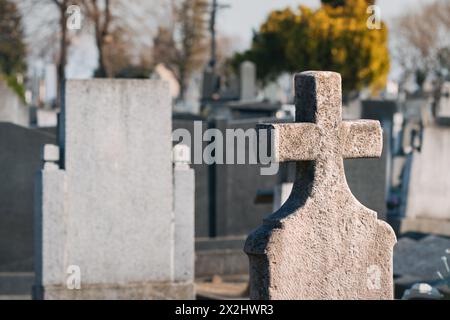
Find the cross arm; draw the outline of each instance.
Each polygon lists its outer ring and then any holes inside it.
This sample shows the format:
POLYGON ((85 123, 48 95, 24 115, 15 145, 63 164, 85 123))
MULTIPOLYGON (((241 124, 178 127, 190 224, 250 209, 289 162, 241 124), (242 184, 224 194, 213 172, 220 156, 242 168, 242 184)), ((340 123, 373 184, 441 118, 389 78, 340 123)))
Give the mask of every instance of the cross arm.
POLYGON ((303 161, 312 160, 317 159, 318 151, 317 145, 320 140, 320 133, 319 128, 316 124, 310 123, 283 123, 281 124, 261 124, 257 126, 258 132, 261 130, 266 130, 268 140, 271 145, 272 155, 273 162, 303 161))
POLYGON ((358 158, 376 158, 381 156, 383 144, 383 133, 379 121, 371 120, 358 120, 356 121, 344 121, 341 125, 341 133, 344 141, 343 150, 343 157, 347 159, 358 158))

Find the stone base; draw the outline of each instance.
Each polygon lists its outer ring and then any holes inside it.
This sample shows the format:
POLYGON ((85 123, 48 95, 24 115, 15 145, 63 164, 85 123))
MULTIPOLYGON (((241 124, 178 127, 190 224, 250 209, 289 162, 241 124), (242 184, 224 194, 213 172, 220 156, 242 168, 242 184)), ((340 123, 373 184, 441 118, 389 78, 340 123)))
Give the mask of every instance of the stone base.
POLYGON ((248 258, 244 252, 243 249, 245 241, 245 237, 226 238, 222 238, 210 238, 196 239, 196 247, 195 274, 196 278, 210 277, 216 275, 222 276, 227 275, 244 275, 249 273, 248 258))
POLYGON ((196 253, 196 277, 199 278, 217 275, 221 276, 226 275, 241 275, 249 273, 248 258, 242 250, 230 250, 224 249, 222 250, 211 250, 196 253))
POLYGON ((31 298, 31 291, 34 281, 34 273, 30 272, 0 272, 0 296, 21 296, 31 298))
POLYGON ((98 285, 81 285, 81 289, 77 290, 69 290, 61 285, 41 286, 33 286, 33 299, 36 300, 167 300, 175 299, 186 300, 191 300, 195 299, 195 293, 194 284, 189 282, 177 283, 146 283, 118 285, 96 284, 98 285))
POLYGON ((425 218, 404 218, 400 222, 399 230, 401 234, 408 232, 430 233, 431 234, 446 236, 450 236, 450 220, 437 219, 425 218))

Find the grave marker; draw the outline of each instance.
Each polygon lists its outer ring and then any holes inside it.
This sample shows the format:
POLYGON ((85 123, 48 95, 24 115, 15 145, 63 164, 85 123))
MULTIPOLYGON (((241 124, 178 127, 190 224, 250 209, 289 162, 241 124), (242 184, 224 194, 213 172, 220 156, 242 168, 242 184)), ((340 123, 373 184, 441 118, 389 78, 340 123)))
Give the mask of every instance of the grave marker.
POLYGON ((396 240, 393 230, 384 222, 377 220, 376 213, 360 204, 352 194, 346 182, 343 158, 379 157, 382 150, 382 132, 379 122, 371 120, 342 121, 341 88, 341 78, 339 74, 330 72, 304 72, 295 77, 296 96, 296 123, 264 125, 260 129, 270 129, 275 162, 297 161, 297 177, 288 201, 276 212, 265 220, 263 226, 256 230, 248 237, 245 248, 250 260, 250 294, 252 299, 393 299, 392 251, 396 240))
POLYGON ((134 299, 193 298, 193 195, 186 194, 192 189, 193 174, 186 163, 181 168, 172 166, 171 107, 169 88, 165 82, 149 80, 84 80, 67 82, 66 101, 62 116, 63 139, 60 143, 60 153, 56 147, 46 147, 43 154, 46 161, 38 185, 35 232, 36 240, 36 275, 35 298, 46 299, 134 299), (68 272, 73 267, 80 271, 80 290, 67 286, 68 272), (60 162, 64 162, 64 167, 59 167, 54 163, 59 159, 58 152, 62 155, 60 162), (183 271, 176 264, 183 258, 183 271), (173 188, 174 180, 184 184, 173 188), (178 194, 182 199, 174 199, 178 194))

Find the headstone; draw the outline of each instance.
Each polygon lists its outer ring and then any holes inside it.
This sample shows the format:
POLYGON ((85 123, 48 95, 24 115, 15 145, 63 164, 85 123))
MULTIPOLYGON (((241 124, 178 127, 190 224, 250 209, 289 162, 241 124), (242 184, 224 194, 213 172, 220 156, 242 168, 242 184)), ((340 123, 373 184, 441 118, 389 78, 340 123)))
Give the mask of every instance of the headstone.
POLYGON ((244 61, 240 67, 240 74, 241 94, 240 96, 242 101, 250 101, 255 99, 257 94, 256 83, 256 65, 252 62, 248 61, 244 61))
MULTIPOLYGON (((174 197, 181 192, 179 188, 173 190, 171 122, 171 105, 169 87, 165 82, 149 80, 89 80, 85 81, 68 81, 66 91, 66 99, 61 118, 62 139, 60 143, 61 167, 46 164, 39 179, 37 196, 40 201, 36 209, 36 275, 35 298, 52 299, 113 299, 194 298, 192 269, 179 270, 175 263, 178 254, 184 256, 190 250, 189 242, 193 241, 190 234, 191 217, 185 216, 186 221, 176 221, 183 212, 173 213, 181 206, 174 197), (186 238, 176 237, 178 227, 186 238)), ((183 210, 187 215, 192 207, 192 198, 185 197, 186 206, 183 210)), ((175 180, 179 181, 186 172, 188 180, 193 178, 188 171, 175 173, 175 180)), ((46 161, 53 160, 54 150, 48 149, 46 161)), ((185 266, 190 264, 187 256, 185 266)))
POLYGON ((34 129, 26 128, 9 123, 0 123, 0 248, 0 295, 24 295, 30 297, 33 280, 33 220, 34 196, 34 178, 41 165, 41 149, 43 145, 56 142, 56 136, 34 129))
POLYGON ((45 103, 49 104, 53 104, 54 102, 57 98, 57 66, 54 64, 48 64, 45 66, 44 77, 44 96, 43 98, 45 103))
POLYGON ((406 212, 400 228, 401 232, 412 231, 445 235, 450 236, 450 199, 448 190, 450 190, 449 160, 450 158, 450 127, 434 125, 424 127, 421 147, 412 154, 412 163, 409 181, 407 185, 406 212))
POLYGON ((247 238, 245 249, 250 261, 250 298, 255 299, 393 299, 392 251, 396 240, 393 230, 384 222, 377 220, 376 213, 360 204, 351 193, 345 178, 343 158, 378 157, 382 150, 382 134, 379 122, 371 120, 351 121, 342 122, 341 87, 341 75, 331 72, 305 72, 296 76, 296 123, 267 125, 260 128, 270 129, 275 162, 297 161, 297 176, 291 195, 282 208, 264 220, 264 224, 247 238))
POLYGON ((450 82, 444 82, 442 86, 438 103, 437 114, 438 118, 443 118, 450 119, 450 82))
POLYGON ((18 95, 10 88, 8 86, 5 82, 0 79, 0 122, 8 122, 25 127, 28 127, 30 123, 30 112, 28 107, 24 106, 18 95))

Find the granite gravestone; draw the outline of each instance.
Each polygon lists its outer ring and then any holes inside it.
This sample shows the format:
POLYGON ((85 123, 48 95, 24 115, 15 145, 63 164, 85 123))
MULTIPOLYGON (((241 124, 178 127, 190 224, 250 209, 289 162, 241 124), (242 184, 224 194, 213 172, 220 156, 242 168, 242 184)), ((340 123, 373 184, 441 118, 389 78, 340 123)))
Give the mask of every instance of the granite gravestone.
MULTIPOLYGON (((169 87, 165 82, 146 80, 90 80, 86 81, 68 81, 66 92, 66 101, 62 113, 62 131, 60 145, 61 159, 54 148, 46 148, 44 155, 46 163, 41 173, 38 184, 35 232, 36 240, 36 282, 34 297, 40 299, 135 299, 194 298, 192 266, 181 270, 176 267, 177 254, 184 256, 193 248, 193 238, 188 229, 192 222, 192 199, 188 199, 183 214, 174 214, 174 207, 181 208, 174 198, 173 181, 171 129, 171 105, 169 87), (176 237, 178 226, 185 237, 176 237), (176 221, 182 215, 187 221, 176 221)), ((182 177, 176 175, 175 181, 182 177)))
POLYGON ((250 298, 255 299, 393 299, 392 251, 396 240, 393 230, 384 222, 377 219, 376 213, 360 204, 351 193, 345 178, 343 158, 378 157, 382 150, 382 131, 378 121, 368 120, 342 122, 341 87, 341 75, 331 72, 304 72, 295 77, 296 96, 296 123, 267 125, 263 128, 270 129, 275 162, 297 161, 297 177, 288 201, 276 212, 264 220, 264 224, 247 238, 245 249, 250 261, 250 298))
POLYGON ((33 279, 33 220, 34 198, 34 182, 35 174, 39 170, 41 162, 41 149, 43 145, 56 142, 56 136, 36 129, 26 128, 9 123, 0 123, 0 248, 0 296, 30 296, 33 279))
POLYGON ((450 161, 450 127, 432 124, 427 126, 423 129, 422 142, 420 150, 415 150, 412 155, 412 162, 409 182, 407 185, 407 191, 405 217, 401 220, 400 231, 403 232, 412 231, 450 236, 450 200, 449 196, 450 182, 449 170, 448 169, 450 161))

